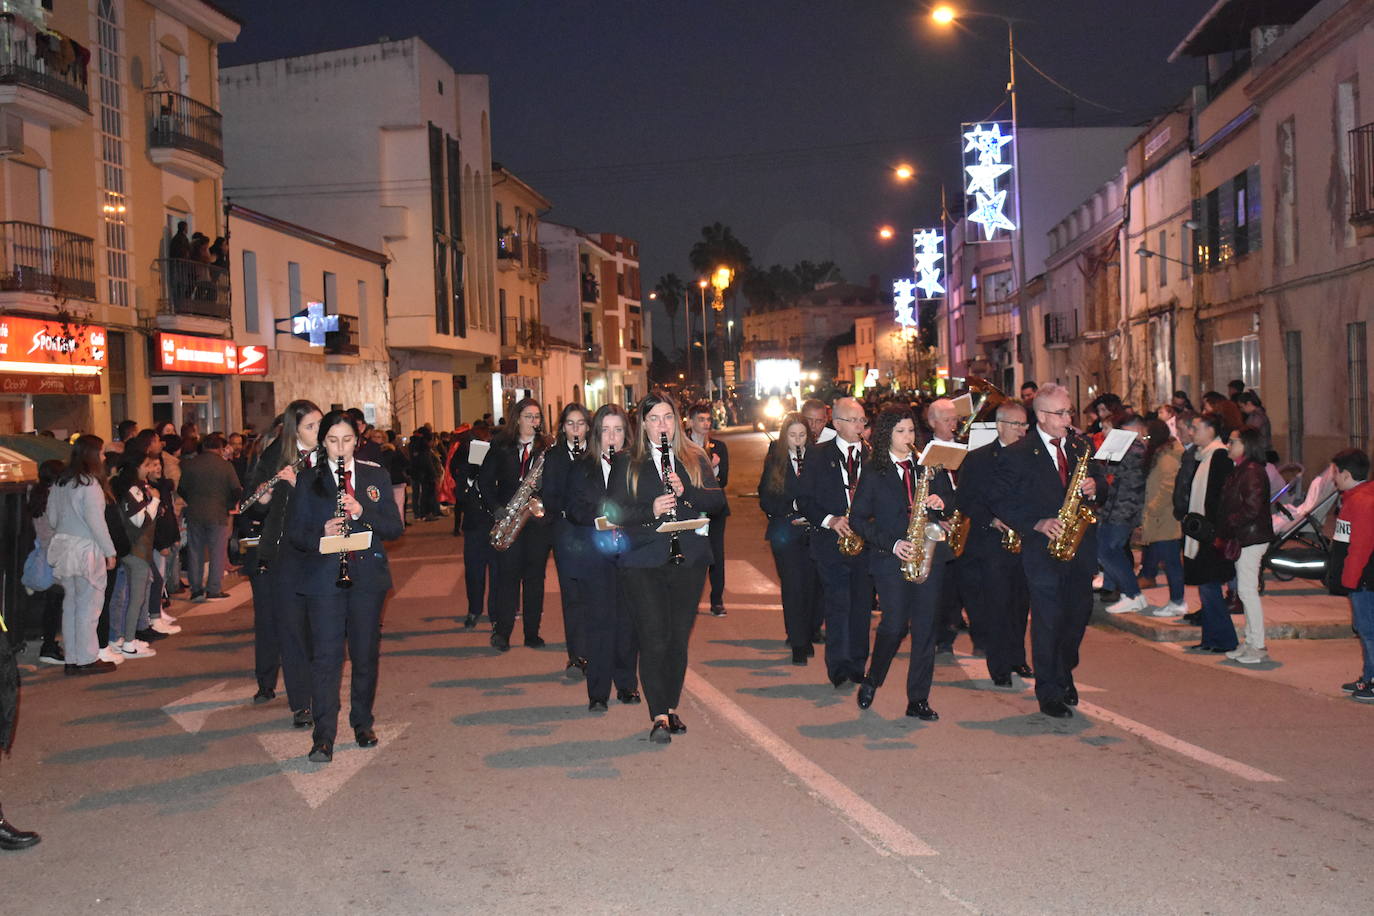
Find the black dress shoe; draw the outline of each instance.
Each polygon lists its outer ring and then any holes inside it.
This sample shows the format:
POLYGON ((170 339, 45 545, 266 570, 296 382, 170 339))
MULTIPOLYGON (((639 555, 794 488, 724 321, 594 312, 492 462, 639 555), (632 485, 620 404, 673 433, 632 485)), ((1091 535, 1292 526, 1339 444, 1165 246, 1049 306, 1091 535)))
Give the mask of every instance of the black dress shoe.
POLYGON ((312 742, 312 747, 309 753, 308 758, 310 762, 319 763, 326 763, 332 761, 333 751, 333 742, 327 739, 317 739, 312 742))
POLYGON ((1001 687, 1012 687, 1013 683, 1010 675, 1004 675, 1000 676, 993 676, 991 679, 994 686, 1001 687))
POLYGON ((565 678, 572 680, 585 679, 587 660, 579 658, 574 658, 569 660, 564 673, 565 678))
POLYGON ((838 674, 830 676, 829 680, 836 689, 840 689, 844 685, 849 682, 850 678, 847 674, 838 674))
POLYGON ((1075 685, 1070 684, 1065 690, 1063 696, 1063 702, 1069 706, 1077 706, 1079 702, 1079 696, 1075 685))
POLYGON ((639 704, 641 701, 641 697, 638 691, 633 690, 617 689, 617 698, 621 703, 628 704, 639 704))
POLYGON ((1033 679, 1034 675, 1032 670, 1029 665, 1025 664, 1013 666, 1012 673, 1019 675, 1024 679, 1033 679))
POLYGON ((1185 614, 1181 618, 1182 622, 1189 625, 1200 625, 1202 621, 1202 616, 1201 611, 1196 611, 1185 614))
POLYGON ((906 710, 906 716, 913 717, 929 722, 938 721, 939 717, 938 713, 931 708, 928 701, 923 700, 909 703, 906 710))
POLYGON ((687 727, 676 713, 668 713, 669 729, 672 734, 681 734, 687 732, 687 727))
POLYGON ((64 664, 64 675, 70 676, 108 673, 114 671, 117 667, 116 663, 97 659, 96 661, 84 665, 64 664))
POLYGON ((372 747, 377 745, 378 739, 374 730, 369 727, 355 728, 355 738, 358 746, 364 748, 372 747))
POLYGON ((1188 647, 1190 651, 1218 654, 1231 651, 1224 647, 1218 647, 1203 643, 1199 643, 1188 647))
POLYGON ((1053 718, 1071 718, 1074 712, 1064 702, 1057 700, 1048 700, 1040 702, 1039 706, 1042 713, 1053 718))
POLYGON ((809 656, 805 647, 792 649, 792 664, 795 666, 807 666, 809 656))
POLYGON ((160 632, 150 627, 140 630, 136 630, 135 638, 150 643, 158 641, 167 638, 169 634, 160 632))
POLYGON ((811 641, 814 644, 824 644, 826 641, 825 633, 821 630, 817 630, 812 634, 811 641))
POLYGON ((0 850, 13 851, 31 847, 40 842, 41 837, 35 832, 21 830, 17 828, 0 814, 0 850))
POLYGON ((276 697, 274 688, 260 687, 252 699, 255 705, 268 702, 276 697))
POLYGON ((490 637, 489 641, 491 646, 502 652, 507 652, 510 648, 509 638, 497 632, 493 632, 490 637))
POLYGON ((293 712, 293 716, 292 723, 294 728, 302 728, 311 727, 314 723, 312 711, 309 709, 301 709, 293 712))
POLYGON ((876 686, 870 683, 865 682, 859 686, 857 694, 857 704, 860 709, 868 709, 872 703, 876 693, 876 686))
POLYGON ((670 731, 670 727, 666 721, 655 720, 651 729, 649 737, 649 742, 663 744, 670 743, 672 739, 670 731))
POLYGON ((545 640, 538 636, 529 637, 527 636, 524 640, 524 646, 532 648, 543 648, 546 644, 545 640))
POLYGON ((727 616, 724 606, 719 604, 713 604, 710 608, 710 614, 714 617, 723 617, 727 616))
POLYGON ((477 615, 467 614, 463 621, 463 627, 466 629, 474 629, 479 619, 477 615))
POLYGON ((588 712, 608 712, 608 700, 605 698, 594 698, 589 701, 588 712))

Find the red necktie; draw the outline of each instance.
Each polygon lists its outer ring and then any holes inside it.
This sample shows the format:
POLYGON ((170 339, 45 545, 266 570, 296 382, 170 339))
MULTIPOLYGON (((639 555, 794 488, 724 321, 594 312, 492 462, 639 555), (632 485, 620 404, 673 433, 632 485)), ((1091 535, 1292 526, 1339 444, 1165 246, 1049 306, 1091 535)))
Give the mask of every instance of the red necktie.
POLYGON ((343 487, 347 495, 351 497, 354 496, 354 489, 351 478, 351 472, 345 469, 341 473, 343 487))
POLYGON ((530 444, 527 443, 521 446, 521 459, 519 477, 524 478, 528 472, 530 456, 530 444))
POLYGON ((911 506, 914 500, 914 479, 913 464, 911 458, 900 462, 903 471, 905 488, 909 507, 911 506))
POLYGON ((1065 452, 1062 446, 1063 438, 1051 438, 1051 444, 1056 448, 1056 462, 1059 475, 1061 481, 1061 485, 1067 486, 1068 480, 1068 475, 1067 460, 1065 452))

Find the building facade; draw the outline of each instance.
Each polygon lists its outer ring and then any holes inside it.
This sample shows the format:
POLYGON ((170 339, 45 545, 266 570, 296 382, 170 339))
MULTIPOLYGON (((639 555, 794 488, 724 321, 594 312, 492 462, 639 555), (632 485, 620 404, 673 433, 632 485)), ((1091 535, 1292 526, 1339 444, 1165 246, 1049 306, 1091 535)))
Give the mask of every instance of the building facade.
POLYGON ((608 389, 615 404, 634 404, 648 392, 647 355, 652 351, 645 340, 639 246, 636 240, 610 233, 601 233, 594 237, 608 257, 602 259, 600 278, 603 302, 603 340, 608 389))
POLYGON ((847 332, 853 332, 859 319, 891 313, 890 296, 880 291, 876 279, 868 286, 845 283, 827 283, 793 301, 771 306, 754 306, 744 312, 740 348, 741 380, 748 383, 758 382, 758 363, 763 360, 778 359, 797 360, 801 374, 817 372, 847 383, 853 380, 843 378, 842 367, 838 365, 838 349, 843 343, 835 344, 835 363, 828 362, 826 346, 847 332))
POLYGON ((546 420, 550 425, 556 418, 551 399, 571 394, 547 387, 546 370, 551 347, 547 325, 542 321, 541 286, 548 276, 547 250, 539 243, 541 211, 549 210, 549 201, 499 163, 493 163, 493 192, 497 235, 494 241, 497 268, 496 285, 500 346, 500 369, 493 377, 493 416, 508 416, 517 401, 531 396, 545 406, 546 420))

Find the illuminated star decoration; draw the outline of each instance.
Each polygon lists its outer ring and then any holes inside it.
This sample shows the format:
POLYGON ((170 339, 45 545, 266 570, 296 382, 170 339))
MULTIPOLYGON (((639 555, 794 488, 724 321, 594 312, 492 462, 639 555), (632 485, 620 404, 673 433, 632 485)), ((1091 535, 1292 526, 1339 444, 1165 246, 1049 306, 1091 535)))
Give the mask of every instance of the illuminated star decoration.
POLYGON ((972 194, 981 191, 990 195, 996 193, 996 187, 997 179, 1012 168, 1011 164, 997 163, 966 166, 965 170, 969 177, 969 183, 965 193, 972 194))
POLYGON ((915 292, 914 294, 915 285, 912 280, 904 278, 894 281, 893 286, 894 307, 896 312, 895 319, 898 324, 904 327, 913 326, 917 324, 914 314, 915 292))
POLYGON ((986 240, 991 240, 998 228, 1013 230, 1017 227, 1007 218, 1003 211, 1007 191, 1003 190, 990 197, 980 192, 976 194, 977 208, 968 217, 970 222, 982 224, 986 240))
POLYGON ((969 222, 982 224, 985 240, 992 241, 998 229, 1015 230, 1017 226, 1004 214, 1007 190, 997 190, 998 178, 1012 170, 1012 165, 1003 162, 1003 148, 1014 139, 1012 134, 1002 135, 1000 122, 987 126, 980 124, 963 133, 966 144, 963 152, 976 154, 976 163, 964 166, 969 179, 965 194, 975 196, 976 208, 968 216, 969 222))
POLYGON ((943 242, 943 234, 935 229, 917 230, 913 235, 913 242, 915 265, 919 278, 915 285, 923 294, 923 298, 930 299, 945 293, 945 289, 941 283, 939 262, 943 259, 944 255, 941 249, 943 242))
POLYGON ((993 123, 991 130, 986 129, 981 125, 976 125, 973 131, 967 132, 963 135, 968 144, 965 148, 965 152, 977 152, 980 164, 1000 163, 1002 158, 1002 148, 1013 139, 1012 135, 1002 136, 999 123, 993 123))

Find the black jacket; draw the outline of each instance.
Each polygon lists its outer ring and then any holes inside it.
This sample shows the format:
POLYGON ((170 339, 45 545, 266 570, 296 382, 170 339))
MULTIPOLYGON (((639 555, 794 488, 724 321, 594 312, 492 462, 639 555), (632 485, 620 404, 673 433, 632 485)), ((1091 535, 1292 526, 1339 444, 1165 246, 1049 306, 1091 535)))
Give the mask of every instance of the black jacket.
MULTIPOLYGON (((1215 546, 1215 539, 1201 541, 1195 557, 1188 557, 1186 548, 1189 541, 1185 538, 1184 574, 1186 585, 1199 585, 1226 581, 1234 576, 1234 564, 1224 558, 1215 546)), ((1221 522, 1221 505, 1222 493, 1233 468, 1233 464, 1224 447, 1210 452, 1211 469, 1207 479, 1207 489, 1204 495, 1204 515, 1215 527, 1221 522)))
MULTIPOLYGON (((1065 501, 1066 489, 1060 478, 1054 458, 1035 426, 1026 437, 1003 450, 990 496, 990 508, 997 517, 1020 534, 1026 548, 1047 549, 1048 538, 1033 528, 1041 519, 1056 517, 1065 501)), ((1092 441, 1083 436, 1073 436, 1065 445, 1068 475, 1070 479, 1080 457, 1092 449, 1092 441)), ((1097 504, 1106 492, 1105 474, 1098 463, 1089 461, 1088 472, 1095 482, 1096 497, 1084 499, 1083 504, 1089 506, 1097 504)), ((1076 556, 1096 562, 1095 524, 1087 529, 1076 556)))
MULTIPOLYGON (((318 549, 325 522, 336 515, 338 489, 332 471, 323 463, 302 473, 297 482, 294 495, 290 502, 287 525, 290 541, 300 553, 300 569, 294 579, 298 594, 317 596, 337 595, 338 554, 321 554, 318 549)), ((373 530, 373 541, 369 550, 351 553, 349 567, 354 589, 369 592, 386 592, 393 586, 388 561, 382 542, 400 537, 404 530, 391 489, 389 475, 378 465, 355 458, 356 479, 354 486, 355 497, 362 509, 361 518, 349 522, 350 531, 373 530)))
POLYGON ((570 562, 570 577, 577 579, 592 572, 590 564, 598 560, 614 562, 626 545, 624 534, 618 530, 598 531, 595 526, 596 518, 607 514, 607 481, 602 471, 602 459, 584 455, 581 459, 570 464, 563 489, 562 508, 564 527, 558 548, 564 552, 562 562, 570 562))
MULTIPOLYGON (((714 476, 722 493, 727 489, 729 474, 729 452, 725 443, 713 437, 709 441, 706 449, 708 460, 714 455, 719 456, 719 463, 716 467, 714 476)), ((722 509, 718 512, 711 513, 711 517, 722 517, 731 515, 728 500, 722 509)))
MULTIPOLYGON (((260 523, 259 533, 258 560, 269 565, 274 564, 283 553, 291 554, 296 549, 287 541, 283 542, 283 534, 291 500, 296 488, 284 481, 279 481, 272 487, 272 499, 265 505, 259 502, 244 510, 245 521, 260 523)), ((250 472, 245 493, 253 493, 275 473, 281 461, 281 453, 285 445, 280 437, 266 447, 250 472)), ((308 465, 298 475, 298 482, 310 469, 308 465)))
MULTIPOLYGON (((781 490, 772 487, 768 478, 768 468, 779 450, 785 450, 786 446, 780 441, 774 441, 771 445, 758 486, 760 507, 767 518, 765 537, 769 542, 779 546, 800 542, 809 536, 809 526, 794 525, 792 521, 805 518, 796 502, 796 492, 799 476, 795 473, 790 455, 786 459, 786 469, 781 490)), ((805 459, 803 455, 803 471, 805 468, 805 459)))
POLYGON ((994 551, 1001 551, 1002 532, 992 526, 997 517, 992 508, 991 494, 1005 448, 998 439, 969 452, 958 469, 959 485, 956 497, 956 508, 970 521, 964 556, 985 555, 994 551))
MULTIPOLYGON (((844 516, 849 506, 842 470, 846 458, 838 446, 839 439, 833 439, 826 443, 810 446, 805 453, 803 471, 796 488, 796 497, 800 510, 817 530, 811 535, 812 555, 820 559, 840 559, 836 545, 838 535, 822 526, 826 516, 844 516)), ((861 483, 869 452, 867 446, 860 446, 858 468, 861 483)))
MULTIPOLYGON (((652 507, 654 500, 664 492, 656 461, 648 455, 640 462, 637 491, 631 494, 628 478, 630 463, 628 453, 617 457, 609 483, 606 506, 609 519, 623 529, 628 543, 620 558, 620 565, 629 568, 654 568, 667 565, 672 535, 658 532, 654 529, 665 519, 655 517, 652 507)), ((674 457, 674 467, 685 488, 676 508, 677 519, 683 520, 718 511, 724 504, 724 496, 704 458, 700 469, 703 487, 694 486, 680 462, 674 457)), ((686 564, 706 566, 712 561, 710 540, 694 531, 679 532, 679 542, 686 564)))
MULTIPOLYGON (((493 443, 479 471, 478 485, 489 509, 495 517, 510 501, 521 484, 519 446, 514 440, 503 437, 493 443)), ((539 454, 548 447, 542 437, 536 437, 531 450, 529 466, 531 470, 539 454)), ((553 522, 552 513, 546 512, 543 518, 530 518, 526 525, 542 526, 553 522)), ((546 476, 534 490, 534 495, 541 495, 546 476)), ((551 454, 546 458, 544 474, 548 475, 548 461, 555 456, 551 454)))
POLYGON ((1180 458, 1180 467, 1174 483, 1173 494, 1173 512, 1175 519, 1181 522, 1188 512, 1192 481, 1197 469, 1198 461, 1198 452, 1195 446, 1190 445, 1185 448, 1180 458))
MULTIPOLYGON (((898 572, 901 562, 891 550, 896 542, 906 538, 911 515, 901 470, 884 461, 880 464, 871 461, 861 476, 854 498, 850 518, 851 526, 865 539, 872 572, 898 572)), ((926 509, 929 521, 937 522, 946 518, 954 511, 954 491, 947 473, 938 473, 931 480, 929 494, 940 496, 946 505, 942 510, 926 509)), ((953 557, 946 541, 937 544, 934 562, 945 562, 953 557)))

